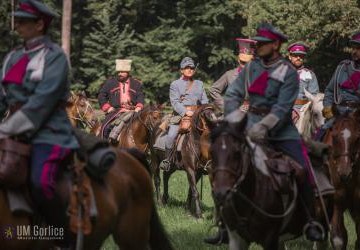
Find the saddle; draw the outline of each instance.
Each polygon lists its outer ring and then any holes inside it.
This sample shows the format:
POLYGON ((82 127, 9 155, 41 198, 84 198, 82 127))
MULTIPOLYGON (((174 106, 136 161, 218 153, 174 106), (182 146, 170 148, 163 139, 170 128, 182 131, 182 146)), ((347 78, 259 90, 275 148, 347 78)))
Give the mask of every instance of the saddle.
POLYGON ((282 194, 287 194, 292 191, 293 186, 293 182, 295 179, 297 183, 302 183, 305 179, 305 171, 300 164, 293 160, 289 157, 280 152, 275 151, 270 149, 267 153, 268 158, 265 162, 269 170, 271 181, 273 186, 275 190, 282 194))

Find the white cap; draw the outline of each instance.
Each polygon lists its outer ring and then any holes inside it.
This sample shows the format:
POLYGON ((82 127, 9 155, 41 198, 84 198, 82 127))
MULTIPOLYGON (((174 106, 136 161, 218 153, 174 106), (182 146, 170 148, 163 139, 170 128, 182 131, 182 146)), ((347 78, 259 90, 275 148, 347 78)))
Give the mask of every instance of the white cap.
POLYGON ((122 71, 123 72, 130 72, 131 70, 131 66, 132 60, 124 59, 117 59, 115 60, 116 64, 116 71, 118 72, 122 71))

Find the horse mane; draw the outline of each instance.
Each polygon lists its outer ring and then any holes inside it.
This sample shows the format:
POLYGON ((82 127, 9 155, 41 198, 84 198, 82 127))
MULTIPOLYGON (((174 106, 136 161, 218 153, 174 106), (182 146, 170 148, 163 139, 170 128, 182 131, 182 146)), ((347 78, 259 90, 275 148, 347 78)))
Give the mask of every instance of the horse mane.
POLYGON ((214 129, 212 129, 210 136, 211 142, 214 142, 218 136, 219 137, 221 134, 225 133, 229 134, 234 137, 240 141, 242 141, 245 137, 244 133, 244 129, 246 124, 246 117, 244 120, 238 123, 229 123, 228 121, 224 120, 218 122, 214 129))

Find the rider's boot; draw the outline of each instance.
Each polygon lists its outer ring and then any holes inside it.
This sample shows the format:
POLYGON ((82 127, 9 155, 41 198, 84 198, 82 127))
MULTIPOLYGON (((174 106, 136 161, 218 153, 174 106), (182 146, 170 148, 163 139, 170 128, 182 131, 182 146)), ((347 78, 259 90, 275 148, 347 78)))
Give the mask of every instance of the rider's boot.
POLYGON ((228 244, 229 240, 228 234, 224 224, 221 221, 219 224, 217 233, 215 235, 204 238, 204 242, 209 244, 216 245, 224 244, 228 244))
POLYGON ((164 171, 165 169, 165 171, 170 169, 171 161, 170 163, 171 159, 170 160, 171 156, 171 149, 165 148, 165 157, 161 163, 160 162, 160 166, 164 171))
POLYGON ((307 224, 305 225, 303 230, 305 235, 306 239, 310 241, 320 241, 324 240, 325 236, 325 231, 323 227, 320 223, 315 220, 315 197, 313 189, 306 179, 299 190, 300 195, 300 199, 303 206, 306 212, 307 218, 307 224))

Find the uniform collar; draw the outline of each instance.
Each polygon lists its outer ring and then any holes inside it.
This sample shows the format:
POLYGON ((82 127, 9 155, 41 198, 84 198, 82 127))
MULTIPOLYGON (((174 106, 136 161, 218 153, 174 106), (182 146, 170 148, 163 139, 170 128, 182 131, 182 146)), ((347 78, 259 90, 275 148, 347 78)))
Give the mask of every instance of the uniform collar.
POLYGON ((38 36, 40 37, 36 37, 25 42, 25 50, 33 50, 39 47, 43 47, 46 42, 48 41, 48 37, 46 36, 38 36))

